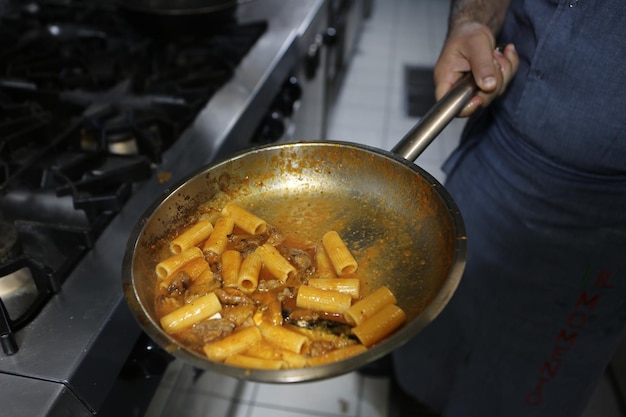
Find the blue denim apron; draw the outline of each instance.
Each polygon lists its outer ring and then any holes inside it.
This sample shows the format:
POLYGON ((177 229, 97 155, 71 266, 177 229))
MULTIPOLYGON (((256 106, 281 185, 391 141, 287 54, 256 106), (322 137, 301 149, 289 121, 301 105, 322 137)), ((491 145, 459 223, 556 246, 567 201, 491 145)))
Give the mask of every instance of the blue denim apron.
POLYGON ((446 186, 459 206, 466 223, 468 238, 468 264, 459 288, 442 314, 419 335, 393 354, 398 381, 405 390, 448 417, 521 416, 569 417, 580 416, 626 328, 626 23, 626 2, 622 0, 591 1, 512 0, 502 41, 514 41, 522 58, 520 69, 506 96, 469 122, 461 144, 443 167, 448 175, 446 186))

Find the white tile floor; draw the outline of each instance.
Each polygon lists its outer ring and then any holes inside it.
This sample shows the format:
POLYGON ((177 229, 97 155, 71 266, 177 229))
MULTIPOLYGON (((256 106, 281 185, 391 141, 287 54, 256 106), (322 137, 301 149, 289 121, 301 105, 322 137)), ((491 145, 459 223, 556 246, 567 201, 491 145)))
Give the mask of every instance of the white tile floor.
MULTIPOLYGON (((434 65, 445 36, 448 10, 448 0, 394 0, 375 2, 372 15, 363 28, 359 45, 355 52, 334 108, 330 115, 327 139, 357 142, 389 150, 403 137, 419 119, 406 116, 404 89, 404 70, 407 65, 430 67, 434 65)), ((455 119, 415 162, 438 179, 444 179, 440 167, 442 161, 457 144, 463 121, 455 119)))
MULTIPOLYGON (((377 0, 374 5, 372 17, 365 23, 359 43, 330 119, 327 139, 357 142, 389 150, 419 120, 406 116, 403 93, 403 73, 405 65, 433 66, 445 35, 448 0, 377 0)), ((207 372, 198 375, 187 365, 174 361, 168 369, 145 417, 304 417, 309 416, 340 417, 389 417, 388 391, 389 381, 383 378, 364 377, 355 373, 319 382, 290 385, 278 385, 244 382, 207 372)), ((450 124, 415 162, 443 183, 444 175, 440 168, 442 162, 457 143, 464 122, 457 120, 450 124)), ((615 400, 606 378, 601 384, 583 417, 620 417, 615 400)))
POLYGON ((291 385, 250 383, 208 372, 197 375, 193 368, 175 360, 168 369, 145 417, 284 417, 324 416, 329 417, 380 417, 388 415, 388 395, 389 381, 383 378, 369 378, 353 373, 319 382, 303 383, 291 385))

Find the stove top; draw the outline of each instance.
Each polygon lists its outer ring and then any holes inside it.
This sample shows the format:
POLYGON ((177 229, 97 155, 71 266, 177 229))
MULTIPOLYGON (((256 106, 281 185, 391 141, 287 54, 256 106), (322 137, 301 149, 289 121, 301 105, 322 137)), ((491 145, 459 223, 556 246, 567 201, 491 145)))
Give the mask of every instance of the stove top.
POLYGON ((87 28, 76 25, 71 16, 55 11, 52 18, 37 21, 42 8, 13 9, 0 23, 0 169, 0 280, 22 288, 0 308, 0 341, 5 352, 0 352, 0 397, 5 407, 14 407, 15 415, 54 415, 53 410, 79 404, 90 413, 97 411, 141 332, 124 301, 121 284, 121 267, 128 236, 150 203, 196 168, 243 148, 263 116, 258 109, 266 109, 299 57, 298 35, 325 2, 318 0, 303 0, 286 6, 282 0, 257 0, 238 7, 235 26, 228 26, 235 41, 224 41, 224 35, 168 40, 150 38, 119 23, 120 17, 110 11, 96 13, 85 5, 73 12, 94 20, 87 28), (233 56, 233 44, 249 49, 239 58, 233 56), (215 66, 215 53, 207 52, 209 43, 225 61, 215 66), (32 382, 34 389, 23 389, 32 382), (251 32, 255 40, 246 40, 251 32))
POLYGON ((169 149, 210 98, 233 77, 235 69, 268 27, 265 21, 240 24, 230 20, 209 33, 156 38, 139 32, 117 11, 89 4, 29 3, 0 18, 0 165, 0 222, 7 232, 1 239, 0 277, 11 276, 10 292, 4 278, 4 294, 0 294, 0 343, 5 354, 14 354, 19 349, 13 333, 31 320, 51 294, 59 291, 65 278, 132 194, 134 185, 148 179, 153 167, 161 163, 163 152, 169 149))

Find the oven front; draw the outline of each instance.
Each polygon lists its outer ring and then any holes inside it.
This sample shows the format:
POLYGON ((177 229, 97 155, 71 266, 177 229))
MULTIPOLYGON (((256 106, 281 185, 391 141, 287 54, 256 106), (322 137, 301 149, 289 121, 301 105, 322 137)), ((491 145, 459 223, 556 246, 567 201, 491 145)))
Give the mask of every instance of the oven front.
POLYGON ((171 358, 142 334, 122 296, 121 265, 128 236, 148 205, 194 169, 247 148, 272 141, 323 138, 325 121, 325 65, 324 38, 328 26, 325 0, 301 0, 287 5, 281 0, 257 0, 239 5, 233 19, 207 33, 162 38, 140 31, 112 6, 80 2, 7 2, 0 11, 0 178, 0 402, 15 416, 142 415, 171 358))

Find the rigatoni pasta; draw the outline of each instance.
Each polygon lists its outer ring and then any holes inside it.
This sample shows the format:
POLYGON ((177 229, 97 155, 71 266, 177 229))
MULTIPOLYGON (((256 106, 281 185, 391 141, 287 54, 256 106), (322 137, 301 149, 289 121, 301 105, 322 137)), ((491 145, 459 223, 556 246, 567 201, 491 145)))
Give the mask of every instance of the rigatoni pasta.
POLYGON ((261 257, 258 253, 254 252, 250 254, 242 261, 238 277, 237 287, 241 290, 247 293, 253 293, 257 289, 260 273, 263 266, 263 261, 261 257))
POLYGON ((246 232, 252 234, 260 234, 265 232, 267 228, 267 223, 262 219, 242 208, 232 203, 228 203, 222 210, 222 213, 226 216, 231 217, 237 225, 246 232))
POLYGON ((222 217, 217 220, 214 226, 214 229, 203 245, 202 250, 206 254, 221 255, 225 249, 228 242, 228 237, 233 231, 235 223, 231 217, 222 217))
POLYGON ((227 357, 224 361, 225 364, 233 366, 254 369, 268 369, 273 370, 286 369, 290 366, 286 361, 278 359, 271 359, 255 357, 242 354, 235 354, 227 357))
POLYGON ((324 245, 320 243, 316 248, 315 264, 316 266, 316 276, 321 279, 324 278, 336 278, 337 276, 333 265, 324 248, 324 245))
POLYGON ((307 364, 310 366, 316 366, 334 362, 339 360, 346 359, 353 356, 357 355, 366 351, 368 349, 363 345, 357 345, 348 346, 334 350, 323 356, 318 356, 312 357, 307 360, 307 364))
POLYGON ((220 340, 214 341, 204 345, 203 349, 208 358, 217 361, 222 361, 231 356, 243 352, 249 347, 259 342, 262 338, 260 330, 256 327, 246 327, 239 331, 229 335, 220 340))
POLYGON ((364 295, 360 276, 355 275, 359 265, 347 244, 335 230, 320 233, 321 238, 304 243, 291 239, 263 219, 235 204, 229 203, 220 211, 220 216, 212 223, 203 217, 166 243, 170 254, 156 264, 156 308, 164 331, 190 349, 205 355, 208 359, 250 369, 286 369, 321 365, 357 355, 383 340, 404 324, 406 317, 389 288, 381 287, 364 295))
POLYGON ((329 231, 323 235, 322 240, 323 247, 329 258, 338 276, 344 276, 352 274, 356 272, 358 265, 355 259, 347 247, 345 243, 336 231, 329 231))
POLYGON ((156 273, 157 277, 162 279, 171 275, 187 263, 195 259, 203 258, 203 254, 201 250, 195 246, 169 257, 158 263, 156 267, 156 273))
POLYGON ((286 362, 289 368, 300 368, 307 365, 307 360, 305 356, 283 348, 274 344, 270 343, 265 340, 262 340, 245 351, 245 355, 248 356, 266 359, 286 362))
POLYGON ((283 348, 299 354, 304 346, 308 341, 308 337, 290 330, 288 328, 281 326, 276 326, 263 323, 258 326, 260 330, 264 340, 283 348))
POLYGON ((209 220, 199 220, 198 222, 182 233, 170 242, 170 249, 172 253, 176 254, 188 249, 196 246, 202 242, 206 241, 206 240, 213 230, 213 226, 209 220))
POLYGON ((338 292, 339 291, 331 291, 313 287, 306 285, 301 285, 298 289, 296 301, 296 306, 302 308, 338 314, 344 313, 351 305, 352 299, 350 295, 338 292))
POLYGON ((186 263, 163 279, 159 280, 158 284, 160 288, 166 288, 175 280, 177 272, 184 272, 189 278, 193 280, 197 279, 200 275, 206 271, 210 272, 209 265, 203 257, 197 257, 186 263))
POLYGON ((388 304, 373 316, 363 321, 357 326, 352 329, 352 333, 356 335, 359 340, 364 346, 369 347, 382 340, 393 332, 403 324, 406 319, 404 311, 394 304, 388 304))
POLYGON ((256 252, 261 258, 266 269, 276 278, 283 282, 284 282, 292 275, 296 272, 296 268, 283 257, 274 246, 266 243, 257 248, 256 252))
POLYGON ((240 269, 242 262, 242 256, 240 252, 235 250, 225 250, 222 255, 222 271, 223 287, 238 287, 239 283, 239 277, 240 269))
POLYGON ((220 311, 222 306, 214 293, 210 293, 202 297, 198 298, 178 309, 160 318, 161 325, 166 332, 171 334, 180 331, 214 315, 220 311))
POLYGON ((335 291, 350 295, 353 300, 359 299, 360 295, 360 280, 357 278, 313 278, 308 280, 308 286, 324 290, 335 291))
POLYGON ((396 303, 396 298, 389 288, 385 286, 381 286, 361 300, 352 305, 345 313, 346 320, 353 325, 358 325, 363 321, 371 317, 387 305, 396 303))

